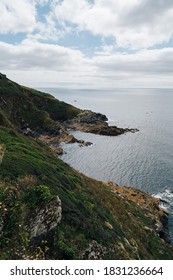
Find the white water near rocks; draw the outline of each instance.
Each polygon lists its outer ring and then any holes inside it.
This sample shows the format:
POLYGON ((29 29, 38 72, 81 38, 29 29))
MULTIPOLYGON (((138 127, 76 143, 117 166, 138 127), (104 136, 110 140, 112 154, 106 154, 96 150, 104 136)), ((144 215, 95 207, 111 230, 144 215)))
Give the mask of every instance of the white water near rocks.
POLYGON ((44 91, 51 93, 60 100, 62 100, 82 109, 88 109, 105 114, 109 119, 110 125, 116 125, 120 127, 138 128, 140 132, 132 133, 127 133, 124 135, 113 137, 102 136, 77 132, 73 132, 76 138, 92 142, 94 144, 89 147, 81 147, 77 144, 63 145, 64 150, 67 152, 61 158, 79 171, 91 177, 104 181, 112 181, 120 185, 132 186, 147 191, 151 194, 157 195, 169 203, 163 206, 169 207, 170 215, 170 233, 173 241, 173 89, 118 89, 110 91, 100 90, 76 90, 54 89, 44 89, 44 91))

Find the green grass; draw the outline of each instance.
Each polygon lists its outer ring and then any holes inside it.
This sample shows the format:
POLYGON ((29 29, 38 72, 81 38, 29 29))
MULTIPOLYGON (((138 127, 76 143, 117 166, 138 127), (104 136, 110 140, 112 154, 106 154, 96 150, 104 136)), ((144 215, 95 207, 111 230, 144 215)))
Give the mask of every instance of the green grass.
POLYGON ((39 91, 22 86, 19 85, 11 81, 5 77, 0 79, 0 125, 10 126, 8 124, 14 125, 20 127, 29 127, 33 129, 44 129, 59 128, 57 121, 63 121, 75 117, 81 110, 71 105, 64 102, 58 100, 49 94, 43 93, 39 91))

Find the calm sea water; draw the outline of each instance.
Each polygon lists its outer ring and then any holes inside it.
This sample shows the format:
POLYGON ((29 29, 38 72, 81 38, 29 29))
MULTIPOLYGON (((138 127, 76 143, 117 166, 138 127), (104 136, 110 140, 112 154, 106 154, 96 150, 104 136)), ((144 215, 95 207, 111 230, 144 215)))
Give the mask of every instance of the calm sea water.
POLYGON ((77 132, 72 132, 76 138, 92 142, 94 144, 89 147, 81 147, 77 144, 63 145, 64 149, 67 153, 62 156, 62 159, 81 172, 93 178, 104 181, 112 181, 120 185, 132 186, 146 191, 162 198, 168 202, 168 206, 170 213, 170 234, 173 241, 173 89, 117 89, 112 91, 80 90, 49 89, 43 90, 49 92, 60 100, 62 100, 82 109, 87 109, 106 114, 111 125, 116 125, 120 127, 138 128, 140 132, 134 133, 127 133, 124 135, 113 137, 102 136, 77 132))

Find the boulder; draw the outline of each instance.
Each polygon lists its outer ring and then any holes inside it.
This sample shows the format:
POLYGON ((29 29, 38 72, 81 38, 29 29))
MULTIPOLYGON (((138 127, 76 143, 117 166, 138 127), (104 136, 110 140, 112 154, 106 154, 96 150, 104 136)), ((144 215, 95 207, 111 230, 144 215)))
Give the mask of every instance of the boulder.
POLYGON ((62 212, 61 201, 57 195, 55 198, 54 198, 49 202, 45 205, 39 209, 36 210, 36 212, 35 216, 30 219, 29 224, 30 239, 34 238, 38 237, 42 235, 46 235, 49 233, 48 232, 57 227, 61 220, 62 212))

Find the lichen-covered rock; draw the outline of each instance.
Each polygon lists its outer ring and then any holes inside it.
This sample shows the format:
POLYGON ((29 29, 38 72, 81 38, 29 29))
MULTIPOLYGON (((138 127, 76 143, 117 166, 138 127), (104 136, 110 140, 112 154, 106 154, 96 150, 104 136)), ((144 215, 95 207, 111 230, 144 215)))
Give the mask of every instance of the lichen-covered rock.
POLYGON ((107 251, 106 248, 99 244, 94 240, 89 244, 89 245, 87 249, 86 249, 82 255, 82 259, 93 260, 99 260, 103 259, 103 258, 107 251))
POLYGON ((46 235, 47 233, 53 229, 60 223, 62 214, 62 210, 61 201, 57 195, 54 199, 53 199, 48 203, 36 211, 36 215, 32 218, 30 219, 29 223, 30 239, 35 238, 42 235, 46 235))

